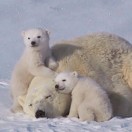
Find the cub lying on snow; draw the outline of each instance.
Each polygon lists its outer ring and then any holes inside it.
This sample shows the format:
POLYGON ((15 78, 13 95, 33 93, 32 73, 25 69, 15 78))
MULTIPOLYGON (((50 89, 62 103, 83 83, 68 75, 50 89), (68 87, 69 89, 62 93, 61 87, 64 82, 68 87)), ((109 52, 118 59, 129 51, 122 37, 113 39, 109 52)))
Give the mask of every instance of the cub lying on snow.
POLYGON ((18 102, 18 97, 26 94, 30 83, 34 76, 51 76, 52 74, 54 75, 53 71, 50 69, 55 69, 57 66, 57 64, 53 58, 49 47, 49 35, 47 30, 36 28, 37 29, 32 29, 22 32, 22 33, 26 47, 22 56, 16 65, 11 78, 11 89, 13 100, 12 112, 18 112, 22 111, 22 108, 18 102), (46 61, 48 61, 49 65, 49 68, 45 66, 46 61))
POLYGON ((106 93, 96 82, 91 79, 87 77, 79 77, 77 72, 63 72, 59 74, 58 74, 55 79, 56 84, 55 86, 56 90, 62 93, 72 93, 72 101, 69 115, 67 116, 70 117, 79 117, 80 119, 80 120, 84 121, 86 120, 91 121, 95 120, 99 122, 109 120, 112 116, 112 107, 109 99, 106 93))

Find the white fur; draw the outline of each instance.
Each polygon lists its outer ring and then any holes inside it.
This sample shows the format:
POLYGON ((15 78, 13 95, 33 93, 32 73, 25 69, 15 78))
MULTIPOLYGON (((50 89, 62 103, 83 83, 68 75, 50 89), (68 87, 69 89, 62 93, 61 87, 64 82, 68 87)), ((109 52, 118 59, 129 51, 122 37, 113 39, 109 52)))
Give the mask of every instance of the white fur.
POLYGON ((105 91, 94 81, 90 78, 86 77, 78 77, 78 76, 77 72, 62 72, 56 76, 55 80, 57 87, 58 85, 57 90, 62 93, 72 93, 72 102, 69 115, 68 117, 78 117, 83 121, 87 120, 90 121, 96 120, 97 121, 105 121, 111 118, 112 116, 112 109, 110 101, 105 91))
POLYGON ((57 65, 57 63, 56 63, 51 55, 51 52, 49 46, 49 35, 47 31, 43 29, 35 28, 37 29, 32 29, 22 32, 22 37, 23 35, 25 45, 26 47, 22 56, 16 65, 14 70, 12 74, 11 83, 11 89, 13 100, 12 112, 17 112, 22 110, 22 106, 21 108, 18 102, 18 96, 27 94, 26 93, 30 83, 34 76, 51 76, 53 73, 52 69, 54 69, 57 65), (49 63, 48 65, 49 67, 50 68, 47 67, 45 65, 46 62, 45 62, 48 57, 49 63), (35 42, 35 45, 32 45, 32 42, 35 42))
POLYGON ((56 92, 55 87, 54 89, 55 84, 54 79, 55 76, 47 77, 38 77, 38 76, 34 78, 30 84, 27 94, 23 96, 19 96, 18 100, 21 105, 23 108, 24 113, 28 114, 30 116, 35 117, 38 110, 45 112, 45 117, 52 118, 54 118, 60 116, 65 116, 68 114, 70 107, 71 102, 71 98, 70 94, 63 94, 56 92))

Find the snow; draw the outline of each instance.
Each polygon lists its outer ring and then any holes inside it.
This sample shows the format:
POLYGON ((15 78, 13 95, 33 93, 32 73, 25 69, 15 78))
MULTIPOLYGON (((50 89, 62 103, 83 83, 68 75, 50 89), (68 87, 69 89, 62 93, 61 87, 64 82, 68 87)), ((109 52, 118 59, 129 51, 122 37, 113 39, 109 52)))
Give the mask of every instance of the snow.
POLYGON ((11 104, 11 100, 9 94, 9 84, 8 86, 6 82, 0 82, 2 88, 0 88, 0 93, 1 97, 0 102, 0 109, 1 107, 0 114, 0 132, 73 132, 77 131, 82 132, 123 132, 131 132, 132 130, 132 118, 128 118, 122 119, 118 117, 115 117, 108 121, 103 122, 99 123, 94 121, 93 122, 89 122, 85 121, 86 122, 80 122, 78 119, 74 118, 71 119, 65 118, 60 117, 52 119, 42 118, 38 119, 32 118, 27 115, 25 115, 22 113, 20 113, 14 114, 10 112, 9 108, 11 104))
POLYGON ((132 118, 128 118, 122 119, 118 117, 114 117, 109 121, 101 123, 93 122, 80 122, 79 120, 75 119, 60 118, 50 119, 42 118, 44 119, 35 119, 31 118, 26 115, 20 113, 18 114, 12 114, 9 109, 11 105, 11 101, 9 89, 9 81, 11 74, 13 68, 17 60, 20 56, 24 47, 23 42, 21 35, 21 31, 28 28, 37 27, 45 27, 51 31, 51 45, 56 41, 63 39, 68 39, 72 38, 86 34, 103 31, 113 33, 119 35, 132 42, 132 25, 131 27, 132 19, 132 12, 131 14, 132 0, 68 0, 6 0, 1 0, 0 3, 0 43, 1 41, 0 48, 0 132, 39 132, 43 131, 50 132, 70 132, 74 131, 85 132, 95 132, 99 131, 104 132, 111 132, 115 131, 128 132, 132 132, 132 118))
POLYGON ((1 85, 2 83, 4 88, 0 88, 0 96, 1 94, 0 105, 1 110, 0 117, 0 132, 73 132, 77 131, 82 132, 123 132, 131 132, 132 130, 132 118, 128 118, 122 119, 118 117, 115 117, 108 121, 103 122, 99 123, 94 121, 93 122, 89 122, 85 121, 86 122, 80 122, 78 119, 74 118, 71 119, 58 117, 58 118, 51 119, 43 118, 38 119, 32 118, 27 115, 25 115, 21 113, 14 114, 9 111, 9 108, 11 104, 11 100, 9 94, 9 87, 6 82, 0 82, 1 85))

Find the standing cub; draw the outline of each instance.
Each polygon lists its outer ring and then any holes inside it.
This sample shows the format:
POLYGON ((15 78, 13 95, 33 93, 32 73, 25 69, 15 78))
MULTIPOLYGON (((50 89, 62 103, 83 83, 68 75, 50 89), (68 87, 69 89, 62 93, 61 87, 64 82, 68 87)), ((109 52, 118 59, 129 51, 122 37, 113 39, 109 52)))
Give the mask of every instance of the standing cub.
POLYGON ((109 120, 112 116, 112 107, 109 99, 107 95, 103 89, 94 81, 91 79, 87 77, 79 77, 77 72, 63 72, 59 74, 58 74, 55 79, 56 84, 55 86, 56 90, 62 93, 72 93, 72 101, 69 115, 67 116, 70 117, 77 117, 81 119, 79 120, 86 121, 84 120, 91 121, 99 121, 97 122, 109 120))
POLYGON ((22 56, 16 65, 11 78, 11 92, 13 99, 12 113, 13 112, 17 112, 22 111, 22 109, 18 102, 18 97, 26 94, 30 83, 34 76, 51 76, 52 74, 54 75, 53 71, 50 69, 55 69, 57 66, 57 64, 51 55, 51 52, 49 46, 49 35, 47 30, 36 28, 37 29, 32 29, 22 32, 22 36, 23 36, 26 47, 22 56), (47 61, 49 62, 48 67, 45 66, 46 62, 47 61))

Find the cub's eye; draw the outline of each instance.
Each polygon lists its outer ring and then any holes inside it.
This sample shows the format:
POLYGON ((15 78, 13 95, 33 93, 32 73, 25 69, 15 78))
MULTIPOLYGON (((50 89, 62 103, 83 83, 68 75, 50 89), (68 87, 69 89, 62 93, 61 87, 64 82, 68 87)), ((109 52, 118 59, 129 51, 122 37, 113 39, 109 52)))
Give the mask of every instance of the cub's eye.
POLYGON ((64 79, 61 81, 65 82, 67 80, 64 79))
POLYGON ((32 106, 32 104, 29 104, 29 106, 32 106))
POLYGON ((30 37, 27 38, 30 39, 30 37))
POLYGON ((47 99, 51 97, 51 95, 49 95, 44 98, 47 99))
POLYGON ((41 36, 37 36, 37 38, 41 38, 41 36))

